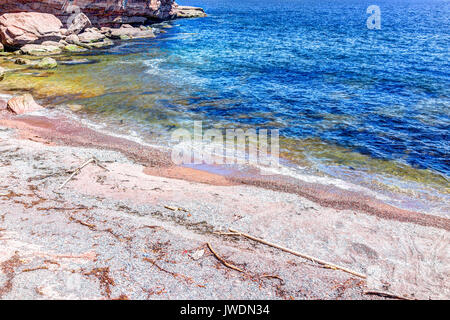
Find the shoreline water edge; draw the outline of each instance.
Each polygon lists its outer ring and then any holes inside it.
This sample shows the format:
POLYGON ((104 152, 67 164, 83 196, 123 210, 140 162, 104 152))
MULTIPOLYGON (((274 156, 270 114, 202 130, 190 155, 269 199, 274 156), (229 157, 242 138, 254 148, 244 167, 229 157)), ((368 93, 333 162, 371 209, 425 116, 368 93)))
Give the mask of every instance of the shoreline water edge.
MULTIPOLYGON (((0 219, 0 299, 387 299, 450 299, 449 265, 450 221, 448 217, 448 185, 429 175, 444 186, 438 195, 411 195, 321 175, 294 173, 288 169, 296 163, 281 153, 282 168, 267 176, 254 166, 176 165, 172 162, 170 146, 137 139, 110 128, 105 130, 77 114, 84 106, 73 104, 62 106, 58 103, 75 94, 88 97, 100 92, 83 92, 75 83, 67 92, 56 82, 53 87, 38 82, 60 66, 78 66, 89 69, 92 57, 101 56, 103 48, 113 48, 129 41, 157 38, 171 28, 171 22, 129 18, 137 15, 104 17, 91 13, 95 20, 81 12, 58 16, 26 10, 0 15, 0 33, 3 44, 0 54, 0 219), (356 271, 362 277, 293 256, 232 233, 230 228, 356 271), (35 84, 20 78, 32 74, 35 84), (217 252, 230 263, 224 264, 217 252)), ((173 5, 160 20, 206 17, 201 8, 173 5)), ((18 1, 27 9, 28 1, 18 1)), ((43 1, 50 9, 53 1, 43 1)), ((130 0, 130 10, 138 10, 130 0)))

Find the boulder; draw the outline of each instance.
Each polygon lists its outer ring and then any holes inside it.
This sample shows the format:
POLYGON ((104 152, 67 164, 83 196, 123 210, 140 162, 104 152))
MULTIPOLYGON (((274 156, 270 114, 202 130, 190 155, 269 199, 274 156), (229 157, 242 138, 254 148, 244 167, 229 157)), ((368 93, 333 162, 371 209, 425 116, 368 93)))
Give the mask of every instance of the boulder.
POLYGON ((23 54, 35 56, 50 55, 57 54, 61 53, 62 49, 58 47, 60 46, 47 45, 29 44, 28 44, 20 48, 21 53, 23 54))
POLYGON ((100 29, 99 29, 95 27, 90 27, 92 28, 88 28, 84 31, 89 32, 100 32, 100 29))
POLYGON ((85 29, 90 27, 92 24, 89 18, 83 13, 78 13, 77 15, 73 17, 73 19, 69 18, 68 24, 71 23, 68 26, 67 33, 68 35, 73 34, 78 34, 85 30, 85 29))
POLYGON ((101 33, 104 34, 110 34, 110 33, 112 30, 112 28, 108 27, 101 27, 100 30, 101 33))
POLYGON ((59 41, 62 37, 60 31, 62 24, 60 20, 53 15, 45 13, 29 12, 22 12, 20 13, 7 13, 0 16, 0 39, 3 44, 10 47, 19 47, 28 44, 34 44, 49 40, 54 41, 59 41))
POLYGON ((80 42, 80 40, 78 36, 74 34, 70 35, 65 38, 65 41, 69 44, 75 44, 80 42))
POLYGON ((43 46, 52 46, 57 47, 61 49, 65 47, 65 45, 63 43, 54 41, 46 41, 41 44, 43 46))
POLYGON ((11 112, 15 113, 16 114, 23 114, 36 111, 43 109, 43 107, 39 105, 34 101, 33 97, 29 94, 25 94, 23 95, 14 97, 9 100, 7 104, 7 109, 11 112))
POLYGON ((46 57, 36 64, 36 68, 39 69, 53 69, 57 67, 58 65, 57 61, 55 59, 48 57, 46 57))
POLYGON ((154 38, 155 36, 152 29, 144 30, 139 29, 141 28, 121 28, 117 29, 113 29, 109 32, 108 36, 111 38, 115 39, 119 39, 126 40, 124 39, 143 38, 154 38))
POLYGON ((198 18, 205 17, 207 16, 203 9, 198 7, 186 6, 177 6, 175 10, 175 17, 178 18, 198 18))
POLYGON ((79 41, 83 43, 90 43, 99 42, 105 39, 105 35, 99 32, 85 32, 83 33, 78 35, 79 41))

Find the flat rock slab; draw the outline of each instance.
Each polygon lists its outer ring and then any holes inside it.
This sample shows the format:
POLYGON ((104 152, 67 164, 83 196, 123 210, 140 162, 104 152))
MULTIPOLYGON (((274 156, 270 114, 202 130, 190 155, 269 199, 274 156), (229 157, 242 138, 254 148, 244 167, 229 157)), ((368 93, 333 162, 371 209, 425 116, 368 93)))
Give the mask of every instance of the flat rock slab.
POLYGON ((49 45, 29 44, 25 45, 20 50, 23 54, 35 56, 52 55, 59 54, 63 51, 62 50, 59 46, 49 45))
POLYGON ((354 210, 339 210, 322 206, 297 195, 245 185, 214 185, 146 174, 143 167, 119 152, 102 149, 57 145, 43 133, 45 127, 51 137, 57 128, 64 128, 74 138, 78 131, 65 120, 33 116, 0 119, 0 148, 2 152, 0 176, 0 264, 4 267, 0 279, 0 297, 4 299, 44 298, 109 299, 124 297, 132 299, 371 299, 379 297, 363 293, 368 289, 388 291, 408 297, 446 299, 450 298, 450 288, 446 269, 450 262, 448 250, 449 231, 406 222, 383 219, 354 210), (341 271, 324 268, 312 262, 240 237, 217 235, 214 231, 227 231, 230 227, 281 245, 367 274, 367 281, 341 271), (69 175, 67 170, 73 170, 92 157, 96 157, 109 171, 93 164, 88 165, 63 188, 59 188, 69 175), (239 268, 243 273, 227 267, 208 250, 207 242, 227 262, 239 268))

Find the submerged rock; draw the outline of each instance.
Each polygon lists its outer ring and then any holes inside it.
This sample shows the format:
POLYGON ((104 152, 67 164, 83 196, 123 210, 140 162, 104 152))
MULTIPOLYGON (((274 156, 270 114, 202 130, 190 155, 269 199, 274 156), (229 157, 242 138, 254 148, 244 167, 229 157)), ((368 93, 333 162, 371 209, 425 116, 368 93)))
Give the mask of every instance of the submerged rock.
POLYGON ((83 52, 89 50, 85 48, 74 44, 69 44, 65 46, 63 50, 68 52, 72 52, 74 53, 79 52, 83 52))
POLYGON ((78 112, 84 109, 84 106, 83 105, 75 104, 70 104, 68 105, 67 105, 71 111, 76 112, 78 112))
POLYGON ((58 47, 60 46, 47 45, 29 44, 27 44, 20 49, 21 53, 23 54, 35 56, 50 55, 57 54, 61 53, 62 49, 58 47))
POLYGON ((37 111, 43 109, 43 107, 39 105, 34 101, 33 97, 29 94, 25 94, 23 95, 14 97, 9 100, 7 104, 7 109, 11 112, 15 113, 16 114, 23 114, 32 112, 37 111))
POLYGON ((51 14, 34 12, 21 12, 19 13, 7 13, 0 16, 0 39, 3 44, 10 47, 19 47, 28 44, 34 44, 49 40, 58 41, 63 37, 60 31, 63 25, 60 20, 51 14))
POLYGON ((98 62, 94 60, 84 59, 73 59, 75 60, 71 60, 61 61, 60 64, 65 65, 73 65, 88 64, 92 64, 98 62))
POLYGON ((52 58, 47 57, 41 60, 41 61, 37 63, 36 67, 39 69, 53 69, 57 67, 58 65, 58 64, 56 60, 52 58))
POLYGON ((1 67, 0 68, 0 80, 1 82, 4 78, 7 70, 5 68, 1 67))
POLYGON ((114 45, 114 42, 109 39, 104 39, 103 41, 99 42, 95 42, 87 44, 88 45, 90 49, 97 49, 102 48, 109 47, 114 45))
POLYGON ((36 64, 36 62, 28 59, 22 58, 18 58, 14 60, 14 63, 20 65, 32 65, 36 64))

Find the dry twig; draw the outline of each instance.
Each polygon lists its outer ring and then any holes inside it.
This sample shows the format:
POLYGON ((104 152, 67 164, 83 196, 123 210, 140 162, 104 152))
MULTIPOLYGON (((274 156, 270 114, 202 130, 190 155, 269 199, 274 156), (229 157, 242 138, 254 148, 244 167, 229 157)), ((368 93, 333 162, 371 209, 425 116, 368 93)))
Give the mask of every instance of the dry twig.
POLYGON ((79 167, 73 171, 73 172, 69 177, 58 189, 62 189, 69 181, 73 179, 74 176, 81 172, 81 170, 89 164, 92 163, 96 164, 98 166, 103 169, 107 171, 109 171, 107 168, 100 164, 98 160, 94 157, 92 157, 84 163, 79 167))
POLYGON ((390 292, 382 291, 370 290, 366 290, 368 291, 364 291, 364 294, 369 295, 376 295, 388 298, 392 298, 404 300, 416 300, 413 298, 407 297, 398 295, 390 292))
POLYGON ((217 259, 223 264, 227 267, 240 272, 244 273, 245 272, 241 269, 233 265, 228 263, 216 253, 210 244, 211 243, 207 243, 207 245, 210 250, 217 259))
POLYGON ((327 268, 331 269, 340 270, 351 274, 359 277, 365 279, 368 277, 365 275, 344 267, 336 265, 309 255, 298 252, 264 240, 232 229, 229 229, 230 232, 234 232, 237 235, 239 235, 260 243, 276 248, 289 253, 303 258, 322 265, 327 268))

